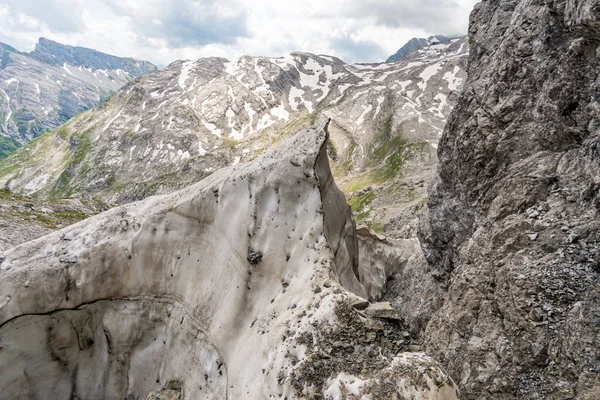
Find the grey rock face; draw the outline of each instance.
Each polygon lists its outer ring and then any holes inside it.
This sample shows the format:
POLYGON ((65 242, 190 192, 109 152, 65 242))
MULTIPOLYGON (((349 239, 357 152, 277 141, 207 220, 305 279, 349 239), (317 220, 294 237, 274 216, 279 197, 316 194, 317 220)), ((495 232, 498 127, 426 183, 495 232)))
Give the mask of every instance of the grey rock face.
POLYGON ((129 81, 139 76, 156 71, 156 67, 148 62, 112 56, 89 49, 67 46, 41 38, 34 51, 30 53, 20 52, 7 45, 0 44, 0 139, 23 144, 45 132, 52 130, 75 115, 99 104, 105 98, 129 81))
POLYGON ((439 172, 428 201, 429 212, 419 232, 430 270, 445 294, 441 308, 432 317, 425 332, 427 350, 443 363, 469 399, 594 399, 600 397, 600 290, 598 284, 600 269, 600 112, 599 81, 600 1, 570 1, 498 0, 479 3, 472 14, 469 35, 472 42, 466 86, 445 130, 439 149, 439 172))
POLYGON ((361 169, 368 162, 374 140, 390 140, 400 133, 406 141, 419 143, 425 152, 436 147, 444 125, 462 83, 468 47, 464 38, 419 50, 400 62, 389 64, 349 65, 334 57, 295 53, 279 58, 243 57, 233 63, 219 57, 173 63, 166 69, 129 83, 102 106, 76 117, 59 130, 16 153, 13 157, 0 163, 0 183, 8 186, 12 191, 30 194, 41 198, 92 195, 111 203, 122 203, 172 191, 199 180, 221 167, 254 158, 278 141, 319 120, 331 118, 331 142, 338 165, 345 165, 348 174, 361 169))
POLYGON ((253 161, 224 169, 181 191, 119 207, 6 252, 0 260, 0 391, 7 398, 97 399, 102 398, 266 399, 271 398, 352 400, 364 395, 374 400, 399 398, 458 399, 458 391, 436 361, 421 353, 408 351, 411 339, 391 305, 378 305, 364 311, 372 318, 350 307, 367 294, 355 271, 358 258, 354 223, 342 192, 334 184, 327 157, 327 134, 322 127, 303 131, 253 161), (258 264, 247 261, 248 249, 263 256, 258 264))
POLYGON ((392 307, 389 303, 373 303, 367 307, 364 311, 365 315, 366 315, 372 318, 397 320, 401 320, 397 310, 392 307))

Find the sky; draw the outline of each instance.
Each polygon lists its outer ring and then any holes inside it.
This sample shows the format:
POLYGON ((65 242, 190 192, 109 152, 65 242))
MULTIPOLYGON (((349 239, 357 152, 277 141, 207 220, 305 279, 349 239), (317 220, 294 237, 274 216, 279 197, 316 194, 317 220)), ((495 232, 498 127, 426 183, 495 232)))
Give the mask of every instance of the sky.
POLYGON ((337 56, 347 62, 382 62, 413 37, 425 37, 436 34, 449 35, 464 35, 467 31, 469 14, 477 0, 0 0, 0 40, 22 51, 31 51, 40 36, 66 44, 87 47, 111 54, 147 60, 159 65, 167 65, 175 60, 217 56, 233 60, 242 55, 282 56, 293 51, 300 51, 337 56))

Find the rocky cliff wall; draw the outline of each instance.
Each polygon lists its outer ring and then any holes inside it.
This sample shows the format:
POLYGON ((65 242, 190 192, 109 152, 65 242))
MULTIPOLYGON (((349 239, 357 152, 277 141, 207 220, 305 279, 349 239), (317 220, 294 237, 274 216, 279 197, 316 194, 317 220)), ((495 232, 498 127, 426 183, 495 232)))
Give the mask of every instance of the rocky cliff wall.
POLYGON ((600 3, 596 0, 578 1, 498 0, 480 2, 472 13, 469 32, 470 52, 467 83, 440 142, 438 175, 429 195, 427 217, 423 220, 420 234, 430 273, 444 292, 443 306, 434 313, 425 332, 426 348, 448 368, 468 399, 594 399, 600 397, 600 233, 600 29, 600 3))

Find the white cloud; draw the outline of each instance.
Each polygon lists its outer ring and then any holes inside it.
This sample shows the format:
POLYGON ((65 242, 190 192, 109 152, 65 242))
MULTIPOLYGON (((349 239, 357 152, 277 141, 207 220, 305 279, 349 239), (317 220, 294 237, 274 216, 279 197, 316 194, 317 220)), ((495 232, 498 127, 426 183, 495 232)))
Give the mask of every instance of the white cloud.
POLYGON ((88 47, 120 56, 130 56, 165 65, 177 59, 193 59, 210 56, 218 56, 234 59, 243 54, 277 56, 294 51, 306 51, 337 56, 349 62, 372 62, 383 61, 411 38, 438 34, 453 35, 466 33, 469 13, 476 0, 302 0, 296 1, 262 0, 46 0, 5 0, 0 6, 0 40, 22 50, 31 50, 41 35, 62 43, 88 47))

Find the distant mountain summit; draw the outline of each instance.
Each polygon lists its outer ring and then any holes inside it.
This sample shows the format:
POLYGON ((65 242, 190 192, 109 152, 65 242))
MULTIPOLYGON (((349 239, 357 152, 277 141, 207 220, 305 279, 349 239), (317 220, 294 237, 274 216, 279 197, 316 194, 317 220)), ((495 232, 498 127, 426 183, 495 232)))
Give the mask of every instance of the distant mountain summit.
POLYGON ((434 44, 446 42, 456 38, 447 37, 442 35, 436 35, 425 38, 414 38, 409 41, 394 54, 387 59, 386 62, 392 62, 400 60, 404 56, 409 53, 434 44))
POLYGON ((35 49, 31 53, 21 52, 6 44, 0 42, 0 157, 3 157, 18 147, 43 133, 54 129, 75 115, 99 104, 104 99, 134 78, 156 71, 157 67, 146 61, 117 57, 86 48, 64 45, 41 37, 35 49))
POLYGON ((30 55, 48 63, 61 66, 65 63, 70 65, 99 70, 99 69, 122 70, 136 77, 156 71, 157 67, 150 62, 137 60, 132 58, 123 58, 107 54, 88 48, 65 45, 42 37, 39 41, 34 50, 30 55))

